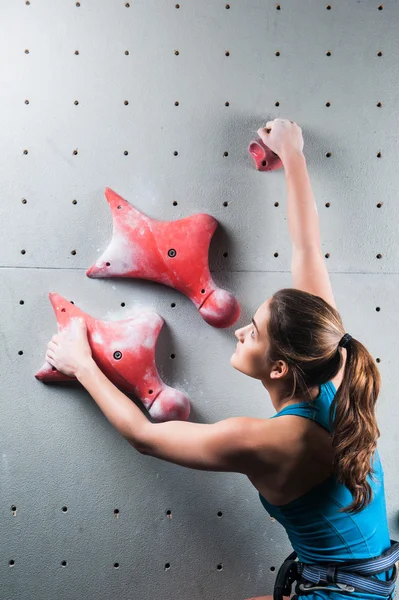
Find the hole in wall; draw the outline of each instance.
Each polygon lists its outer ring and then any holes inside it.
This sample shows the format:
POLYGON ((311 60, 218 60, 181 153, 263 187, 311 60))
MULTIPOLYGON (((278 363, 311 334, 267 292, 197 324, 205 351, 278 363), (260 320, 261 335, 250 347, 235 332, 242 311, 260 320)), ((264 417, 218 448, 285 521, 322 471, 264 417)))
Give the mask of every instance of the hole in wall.
POLYGON ((275 202, 274 205, 276 207, 280 206, 279 205, 279 202, 275 202))
POLYGON ((9 562, 9 566, 12 567, 15 565, 15 561, 11 559, 9 562))
POLYGON ((118 516, 120 512, 119 509, 114 509, 114 513, 117 517, 118 516))
POLYGON ((170 568, 170 563, 166 563, 165 566, 165 570, 169 570, 170 568))
POLYGON ((376 255, 377 260, 378 259, 381 259, 382 257, 382 253, 381 255, 380 253, 376 255))
POLYGON ((72 202, 73 205, 76 205, 77 204, 77 200, 75 199, 73 199, 72 202))
POLYGON ((23 355, 23 351, 21 350, 19 351, 18 352, 19 355, 23 355))
POLYGON ((19 303, 20 305, 24 305, 24 300, 20 300, 19 303))
POLYGON ((223 515, 222 511, 218 511, 217 515, 219 518, 223 516, 223 515))
POLYGON ((77 251, 76 250, 72 250, 71 253, 72 255, 76 255, 77 251))
POLYGON ((171 307, 174 308, 176 307, 176 303, 172 302, 174 303, 171 303, 171 307))
POLYGON ((225 54, 225 56, 230 56, 230 52, 228 51, 226 51, 225 54))
POLYGON ((126 306, 125 302, 121 302, 121 307, 125 307, 126 306))
POLYGON ((128 155, 128 151, 125 150, 124 153, 125 157, 126 156, 128 155))
POLYGON ((275 252, 274 255, 274 257, 278 257, 279 256, 278 252, 275 252))
POLYGON ((172 512, 171 510, 167 510, 166 513, 166 515, 170 518, 172 518, 172 512))
POLYGON ((111 263, 110 262, 106 262, 106 266, 109 267, 111 263))
POLYGON ((324 205, 328 208, 330 207, 330 202, 328 202, 324 205))
POLYGON ((173 206, 177 206, 178 204, 178 202, 177 201, 173 201, 173 206))
POLYGON ((118 569, 120 565, 119 564, 117 561, 115 564, 114 562, 114 568, 118 569))
POLYGON ((26 254, 26 250, 24 249, 22 249, 21 252, 22 255, 25 255, 26 254))
POLYGON ((227 157, 229 155, 227 151, 225 151, 223 155, 225 157, 227 157))
POLYGON ((381 152, 378 152, 377 155, 378 158, 381 158, 382 156, 381 152))
POLYGON ((78 99, 77 101, 76 99, 74 102, 74 105, 78 105, 79 103, 78 99))
POLYGON ((330 253, 326 253, 325 256, 325 258, 328 258, 326 259, 330 258, 330 253))
POLYGON ((174 151, 174 156, 177 156, 178 155, 178 151, 174 151))
POLYGON ((380 307, 376 307, 375 311, 376 310, 378 312, 380 312, 381 308, 380 307))
POLYGON ((331 152, 327 152, 326 155, 326 157, 331 157, 332 153, 331 152))
POLYGON ((380 202, 376 204, 377 208, 381 208, 383 204, 383 202, 380 202))
POLYGON ((223 565, 222 564, 218 564, 217 567, 217 568, 219 571, 223 569, 223 565))
POLYGON ((380 358, 376 358, 376 362, 379 363, 381 362, 381 359, 380 358))
POLYGON ((62 508, 62 512, 66 513, 68 510, 67 506, 63 506, 62 508))
POLYGON ((379 57, 383 55, 383 54, 380 50, 377 54, 379 57))
POLYGON ((170 356, 171 359, 175 359, 175 354, 172 353, 170 356))
POLYGON ((67 565, 67 563, 64 559, 62 562, 61 560, 61 565, 62 567, 66 567, 67 565))
POLYGON ((223 204, 224 207, 228 207, 229 205, 230 204, 226 201, 224 201, 223 204))
POLYGON ((223 255, 224 258, 227 258, 228 256, 228 252, 224 252, 223 255))
POLYGON ((25 204, 27 203, 27 200, 24 198, 22 198, 21 201, 24 205, 25 204))
POLYGON ((332 52, 331 54, 331 51, 327 51, 326 54, 326 56, 329 56, 327 57, 331 56, 332 52))

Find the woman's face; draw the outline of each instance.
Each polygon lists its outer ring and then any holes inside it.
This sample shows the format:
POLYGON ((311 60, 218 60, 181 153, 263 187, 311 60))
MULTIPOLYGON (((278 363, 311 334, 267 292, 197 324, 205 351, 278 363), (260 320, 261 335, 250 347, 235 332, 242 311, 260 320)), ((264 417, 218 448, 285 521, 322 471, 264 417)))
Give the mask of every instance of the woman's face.
POLYGON ((269 300, 267 300, 257 310, 250 324, 235 331, 235 335, 238 341, 236 350, 230 360, 231 365, 239 371, 254 378, 264 380, 268 378, 266 356, 268 348, 268 343, 267 324, 269 316, 269 300))

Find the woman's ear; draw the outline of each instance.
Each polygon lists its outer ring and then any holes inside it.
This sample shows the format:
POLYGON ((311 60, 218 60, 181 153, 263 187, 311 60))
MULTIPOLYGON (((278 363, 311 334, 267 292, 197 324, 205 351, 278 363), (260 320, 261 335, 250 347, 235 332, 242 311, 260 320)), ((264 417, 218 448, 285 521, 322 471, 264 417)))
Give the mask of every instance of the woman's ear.
POLYGON ((288 373, 288 367, 287 365, 284 361, 280 360, 273 363, 271 372, 270 373, 270 378, 273 379, 277 379, 285 377, 288 373))

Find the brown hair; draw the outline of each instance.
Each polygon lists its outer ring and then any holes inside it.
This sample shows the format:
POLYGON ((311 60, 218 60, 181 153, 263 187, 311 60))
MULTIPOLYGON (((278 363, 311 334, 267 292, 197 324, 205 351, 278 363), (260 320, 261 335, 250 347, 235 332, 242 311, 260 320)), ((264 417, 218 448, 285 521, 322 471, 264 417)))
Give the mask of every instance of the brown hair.
MULTIPOLYGON (((270 317, 268 323, 268 331, 270 343, 267 360, 272 362, 283 360, 287 363, 293 383, 292 393, 288 397, 289 401, 295 396, 312 402, 308 387, 321 385, 333 379, 342 365, 342 350, 338 345, 345 331, 341 318, 337 310, 320 297, 294 288, 277 290, 269 302, 270 317)), ((333 453, 333 471, 339 483, 344 484, 353 495, 352 503, 339 511, 358 513, 371 502, 373 492, 366 476, 373 476, 374 471, 370 463, 377 446, 377 440, 380 434, 375 415, 375 405, 380 389, 380 374, 373 358, 362 343, 352 338, 347 346, 347 358, 344 375, 331 406, 330 417, 333 453)))

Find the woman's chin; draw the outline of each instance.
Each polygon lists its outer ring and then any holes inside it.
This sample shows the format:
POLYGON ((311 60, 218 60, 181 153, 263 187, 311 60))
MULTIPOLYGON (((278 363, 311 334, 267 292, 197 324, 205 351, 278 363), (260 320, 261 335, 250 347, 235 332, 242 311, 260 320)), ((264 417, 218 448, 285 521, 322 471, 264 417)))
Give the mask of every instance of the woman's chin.
POLYGON ((237 360, 237 351, 233 353, 230 359, 230 363, 232 367, 239 371, 241 371, 240 367, 239 366, 239 360, 237 360))

